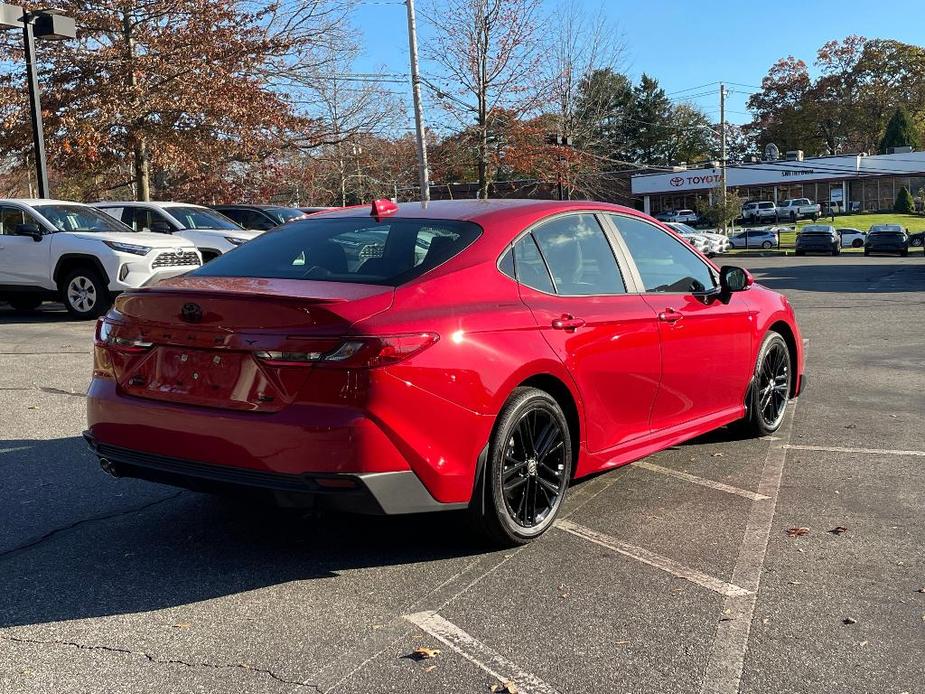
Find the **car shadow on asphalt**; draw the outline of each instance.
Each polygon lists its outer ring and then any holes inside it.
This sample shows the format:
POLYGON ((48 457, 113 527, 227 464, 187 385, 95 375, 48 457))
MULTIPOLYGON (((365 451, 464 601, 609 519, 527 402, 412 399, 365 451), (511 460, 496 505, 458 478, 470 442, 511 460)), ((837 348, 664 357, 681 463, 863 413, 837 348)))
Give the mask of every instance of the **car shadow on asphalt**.
POLYGON ((837 259, 828 258, 825 263, 814 263, 809 259, 802 263, 784 266, 759 267, 755 269, 756 282, 777 291, 793 290, 809 292, 830 292, 846 294, 921 292, 925 286, 925 263, 920 257, 918 262, 909 262, 901 264, 839 264, 837 259))
POLYGON ((0 628, 164 609, 295 581, 335 577, 349 569, 410 565, 484 554, 488 548, 473 535, 464 513, 446 513, 392 517, 333 514, 315 515, 133 480, 114 480, 102 473, 82 439, 76 437, 46 441, 24 440, 0 441, 0 471, 7 478, 0 492, 0 563, 0 628))
POLYGON ((6 304, 0 302, 0 324, 8 325, 25 324, 38 324, 47 323, 70 322, 75 321, 67 312, 62 304, 52 303, 45 303, 37 310, 26 312, 16 312, 6 304))

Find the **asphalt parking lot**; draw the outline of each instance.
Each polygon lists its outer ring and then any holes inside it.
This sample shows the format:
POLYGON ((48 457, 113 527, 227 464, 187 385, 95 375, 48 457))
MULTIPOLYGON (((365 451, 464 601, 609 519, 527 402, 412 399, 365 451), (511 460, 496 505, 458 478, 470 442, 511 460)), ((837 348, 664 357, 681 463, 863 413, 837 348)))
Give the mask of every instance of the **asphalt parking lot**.
POLYGON ((104 477, 82 439, 92 325, 69 322, 53 309, 26 320, 0 309, 0 692, 484 692, 506 679, 523 692, 718 693, 925 692, 925 258, 907 258, 738 258, 759 280, 791 297, 808 346, 809 386, 775 437, 742 441, 724 430, 573 486, 562 519, 543 539, 519 550, 487 552, 468 537, 463 519, 454 515, 398 518, 300 517, 161 486, 104 477), (407 658, 419 646, 440 650, 434 659, 407 658))

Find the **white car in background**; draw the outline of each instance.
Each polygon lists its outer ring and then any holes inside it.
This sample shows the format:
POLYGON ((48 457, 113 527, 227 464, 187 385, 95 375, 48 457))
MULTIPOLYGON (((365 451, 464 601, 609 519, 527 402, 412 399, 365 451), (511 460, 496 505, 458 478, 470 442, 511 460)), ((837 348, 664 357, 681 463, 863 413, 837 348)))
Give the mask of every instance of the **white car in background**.
POLYGON ((722 234, 696 230, 689 226, 682 223, 671 222, 666 224, 677 232, 690 240, 693 237, 698 237, 703 240, 704 248, 700 248, 696 243, 692 244, 708 256, 722 254, 728 252, 730 245, 728 237, 722 234))
POLYGON ((199 249, 204 263, 260 235, 262 231, 246 230, 222 214, 204 206, 174 202, 163 202, 105 201, 91 204, 95 207, 118 219, 136 231, 147 231, 172 235, 189 240, 199 249))
POLYGON ((699 215, 694 210, 686 209, 680 209, 668 215, 665 221, 679 223, 696 223, 699 219, 699 215))
POLYGON ((32 311, 46 300, 61 300, 70 314, 78 319, 93 319, 106 312, 119 292, 146 286, 191 270, 202 265, 201 255, 190 241, 161 234, 135 232, 120 222, 92 207, 74 202, 45 199, 0 199, 0 300, 6 300, 17 311, 32 311))
POLYGON ((851 228, 838 228, 836 231, 840 238, 840 244, 842 248, 862 248, 866 240, 866 233, 857 229, 851 228))
POLYGON ((700 252, 706 254, 709 252, 710 243, 705 236, 700 234, 686 224, 674 222, 666 222, 666 225, 680 235, 700 252))

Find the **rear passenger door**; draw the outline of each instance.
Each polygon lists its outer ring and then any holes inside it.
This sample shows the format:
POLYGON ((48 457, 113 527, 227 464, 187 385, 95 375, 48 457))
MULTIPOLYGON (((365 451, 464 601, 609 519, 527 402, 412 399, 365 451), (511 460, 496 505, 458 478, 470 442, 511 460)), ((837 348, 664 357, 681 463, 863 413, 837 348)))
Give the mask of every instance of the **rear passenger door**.
POLYGON ((628 250, 637 284, 641 285, 645 300, 657 315, 661 341, 661 381, 651 420, 652 430, 663 430, 686 425, 697 419, 731 412, 742 407, 753 366, 751 359, 753 324, 752 313, 744 292, 732 293, 728 304, 706 294, 717 287, 718 279, 713 268, 686 245, 660 228, 637 217, 613 214, 608 216, 628 250))
POLYGON ((635 287, 627 285, 627 276, 617 260, 609 237, 596 214, 588 212, 560 215, 539 223, 517 241, 513 250, 514 267, 522 299, 532 312, 545 339, 570 372, 581 394, 585 412, 587 446, 590 452, 605 451, 648 432, 650 411, 656 396, 660 370, 658 329, 655 313, 640 295, 629 292, 635 287))

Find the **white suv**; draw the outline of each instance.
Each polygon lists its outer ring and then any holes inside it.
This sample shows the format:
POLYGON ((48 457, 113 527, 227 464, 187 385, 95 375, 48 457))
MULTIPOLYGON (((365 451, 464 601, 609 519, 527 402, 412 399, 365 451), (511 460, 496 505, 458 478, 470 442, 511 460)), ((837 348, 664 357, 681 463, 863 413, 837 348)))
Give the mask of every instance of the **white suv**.
POLYGON ((110 201, 91 204, 118 219, 136 231, 147 231, 174 235, 191 241, 200 250, 204 263, 258 236, 262 232, 257 230, 246 230, 222 214, 204 206, 183 203, 150 201, 146 202, 110 201))
POLYGON ((121 223, 91 207, 73 202, 42 199, 0 199, 0 299, 8 302, 18 311, 34 310, 45 300, 61 300, 72 316, 83 319, 95 318, 109 310, 115 294, 180 274, 201 265, 203 259, 190 241, 152 233, 136 233, 121 223))
POLYGON ((779 214, 778 210, 774 202, 768 201, 753 201, 745 204, 742 209, 741 216, 745 222, 755 222, 772 220, 777 221, 779 214))

